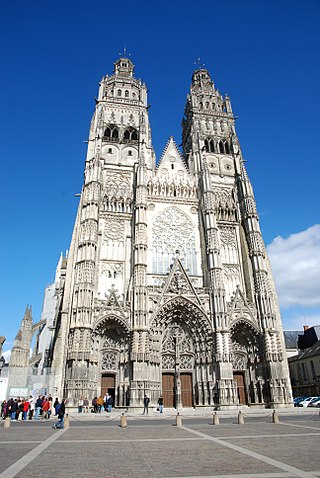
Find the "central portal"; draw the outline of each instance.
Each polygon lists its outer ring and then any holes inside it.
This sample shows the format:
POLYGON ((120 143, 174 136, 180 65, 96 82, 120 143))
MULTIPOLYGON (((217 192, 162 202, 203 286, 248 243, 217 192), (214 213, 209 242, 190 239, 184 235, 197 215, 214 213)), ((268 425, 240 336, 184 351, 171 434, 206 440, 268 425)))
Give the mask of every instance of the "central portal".
MULTIPOLYGON (((176 408, 177 406, 176 400, 177 392, 177 381, 174 373, 162 373, 162 394, 165 407, 170 408, 176 408)), ((181 403, 182 407, 192 407, 193 405, 192 375, 192 373, 180 373, 181 387, 181 403)))
POLYGON ((174 408, 175 406, 175 386, 174 373, 163 373, 162 376, 162 393, 164 405, 164 407, 170 408, 174 408))

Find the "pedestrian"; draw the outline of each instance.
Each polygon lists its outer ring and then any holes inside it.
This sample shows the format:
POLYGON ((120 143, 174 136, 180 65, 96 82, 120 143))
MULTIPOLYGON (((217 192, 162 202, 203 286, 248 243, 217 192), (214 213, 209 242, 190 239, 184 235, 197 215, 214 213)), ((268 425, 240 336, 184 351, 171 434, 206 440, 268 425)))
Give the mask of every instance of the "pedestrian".
POLYGON ((55 416, 57 416, 60 408, 60 403, 58 398, 57 396, 54 402, 53 407, 55 411, 55 416))
POLYGON ((35 420, 39 420, 39 417, 41 410, 43 400, 41 396, 38 396, 38 397, 35 404, 35 420))
POLYGON ((7 403, 5 399, 1 404, 1 418, 4 419, 6 418, 6 415, 7 403))
POLYGON ((48 418, 50 418, 53 412, 53 402, 52 397, 50 394, 48 398, 49 403, 48 416, 48 418))
POLYGON ((101 413, 101 409, 103 405, 103 399, 101 395, 100 395, 98 399, 97 400, 97 409, 98 413, 101 413))
POLYGON ((54 426, 55 429, 63 429, 64 427, 65 406, 65 399, 62 399, 58 415, 58 421, 54 426))
POLYGON ((163 412, 163 398, 161 395, 158 400, 158 406, 160 414, 164 413, 163 412))
POLYGON ((93 412, 96 413, 97 413, 98 410, 97 397, 94 397, 92 400, 93 412))
POLYGON ((27 400, 23 401, 23 418, 22 418, 25 422, 27 419, 28 413, 30 406, 29 402, 30 401, 27 400))
POLYGON ((51 404, 50 401, 45 398, 42 404, 42 419, 49 419, 50 417, 50 408, 51 404))
POLYGON ((145 393, 144 400, 144 407, 143 416, 145 413, 148 414, 148 408, 150 400, 148 396, 145 393))
POLYGON ((16 421, 16 415, 18 411, 18 400, 16 399, 11 403, 10 407, 11 419, 11 421, 16 421))
POLYGON ((110 414, 112 410, 113 401, 113 398, 110 394, 107 401, 107 410, 110 414))
POLYGON ((25 401, 24 399, 18 399, 18 405, 17 416, 17 420, 19 421, 23 420, 24 405, 25 401))
POLYGON ((78 402, 78 413, 82 413, 83 408, 84 404, 84 402, 82 398, 80 398, 78 402))
POLYGON ((30 395, 29 400, 29 420, 32 420, 33 418, 35 404, 34 403, 34 399, 32 395, 30 395))
POLYGON ((84 408, 84 412, 87 413, 88 413, 89 409, 89 401, 86 397, 83 401, 84 408))

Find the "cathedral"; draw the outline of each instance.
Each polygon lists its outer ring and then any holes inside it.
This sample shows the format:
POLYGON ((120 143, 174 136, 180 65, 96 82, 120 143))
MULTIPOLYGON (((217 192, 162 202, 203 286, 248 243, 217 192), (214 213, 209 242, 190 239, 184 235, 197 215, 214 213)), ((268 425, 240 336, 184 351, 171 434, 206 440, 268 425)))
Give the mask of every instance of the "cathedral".
POLYGON ((134 66, 130 59, 122 57, 114 63, 114 72, 102 78, 90 128, 82 191, 68 256, 63 262, 56 288, 54 318, 51 324, 50 344, 46 350, 46 358, 35 352, 50 371, 49 392, 55 396, 66 397, 74 407, 80 398, 92 399, 107 392, 113 396, 115 407, 142 407, 145 393, 153 405, 162 394, 165 408, 212 406, 222 410, 239 406, 278 407, 292 405, 291 390, 281 320, 271 268, 261 233, 253 190, 245 168, 229 96, 220 95, 206 68, 200 66, 193 74, 182 122, 182 152, 170 136, 160 159, 156 161, 148 115, 147 86, 134 76, 134 66))

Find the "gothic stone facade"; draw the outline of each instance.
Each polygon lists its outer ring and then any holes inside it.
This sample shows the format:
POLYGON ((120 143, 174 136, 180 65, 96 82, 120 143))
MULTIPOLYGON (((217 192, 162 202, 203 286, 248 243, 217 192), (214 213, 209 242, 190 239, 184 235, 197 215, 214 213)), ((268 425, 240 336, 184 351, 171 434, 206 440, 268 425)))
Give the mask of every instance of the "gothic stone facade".
POLYGON ((67 397, 74 406, 80 397, 91 398, 109 391, 114 397, 116 406, 141 406, 146 392, 154 404, 162 393, 166 407, 215 406, 221 409, 245 404, 261 406, 284 406, 292 402, 280 315, 270 266, 261 234, 253 191, 245 169, 229 97, 222 97, 205 68, 194 71, 183 118, 182 155, 171 137, 157 165, 153 148, 149 123, 146 85, 134 77, 134 67, 129 58, 120 58, 114 65, 113 75, 102 78, 90 129, 82 192, 69 253, 61 314, 52 365, 54 380, 52 393, 67 397))

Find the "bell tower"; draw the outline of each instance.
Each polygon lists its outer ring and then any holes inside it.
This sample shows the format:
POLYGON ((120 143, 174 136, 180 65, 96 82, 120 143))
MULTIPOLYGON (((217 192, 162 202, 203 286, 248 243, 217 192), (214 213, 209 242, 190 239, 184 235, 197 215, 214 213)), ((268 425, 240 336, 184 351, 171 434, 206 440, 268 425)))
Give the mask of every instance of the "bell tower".
POLYGON ((63 301, 60 334, 55 348, 64 352, 55 354, 53 365, 55 372, 55 392, 62 390, 76 404, 78 399, 97 393, 104 393, 110 389, 114 394, 117 387, 117 403, 125 406, 129 381, 129 336, 131 313, 127 305, 134 284, 132 280, 133 266, 132 251, 134 246, 133 223, 136 179, 139 160, 143 156, 144 167, 151 169, 155 164, 148 114, 147 93, 146 85, 134 76, 134 65, 129 58, 121 57, 114 64, 113 74, 104 76, 100 82, 98 96, 90 128, 84 174, 84 181, 68 259, 66 292, 63 301))
POLYGON ((261 232, 252 186, 247 175, 235 128, 235 118, 232 111, 230 99, 227 95, 223 97, 216 88, 207 70, 203 66, 194 72, 183 119, 182 145, 190 169, 198 177, 199 219, 205 247, 202 252, 205 266, 205 281, 211 293, 211 303, 215 332, 215 360, 217 368, 217 392, 219 403, 226 406, 260 400, 256 396, 264 394, 264 400, 273 405, 290 400, 290 386, 287 366, 285 362, 282 327, 272 274, 261 232), (248 393, 248 371, 241 371, 248 367, 255 378, 248 393), (250 363, 254 348, 260 351, 250 363), (239 367, 241 353, 248 355, 239 367), (242 313, 234 313, 239 306, 242 313), (246 390, 241 398, 240 389, 246 390))

